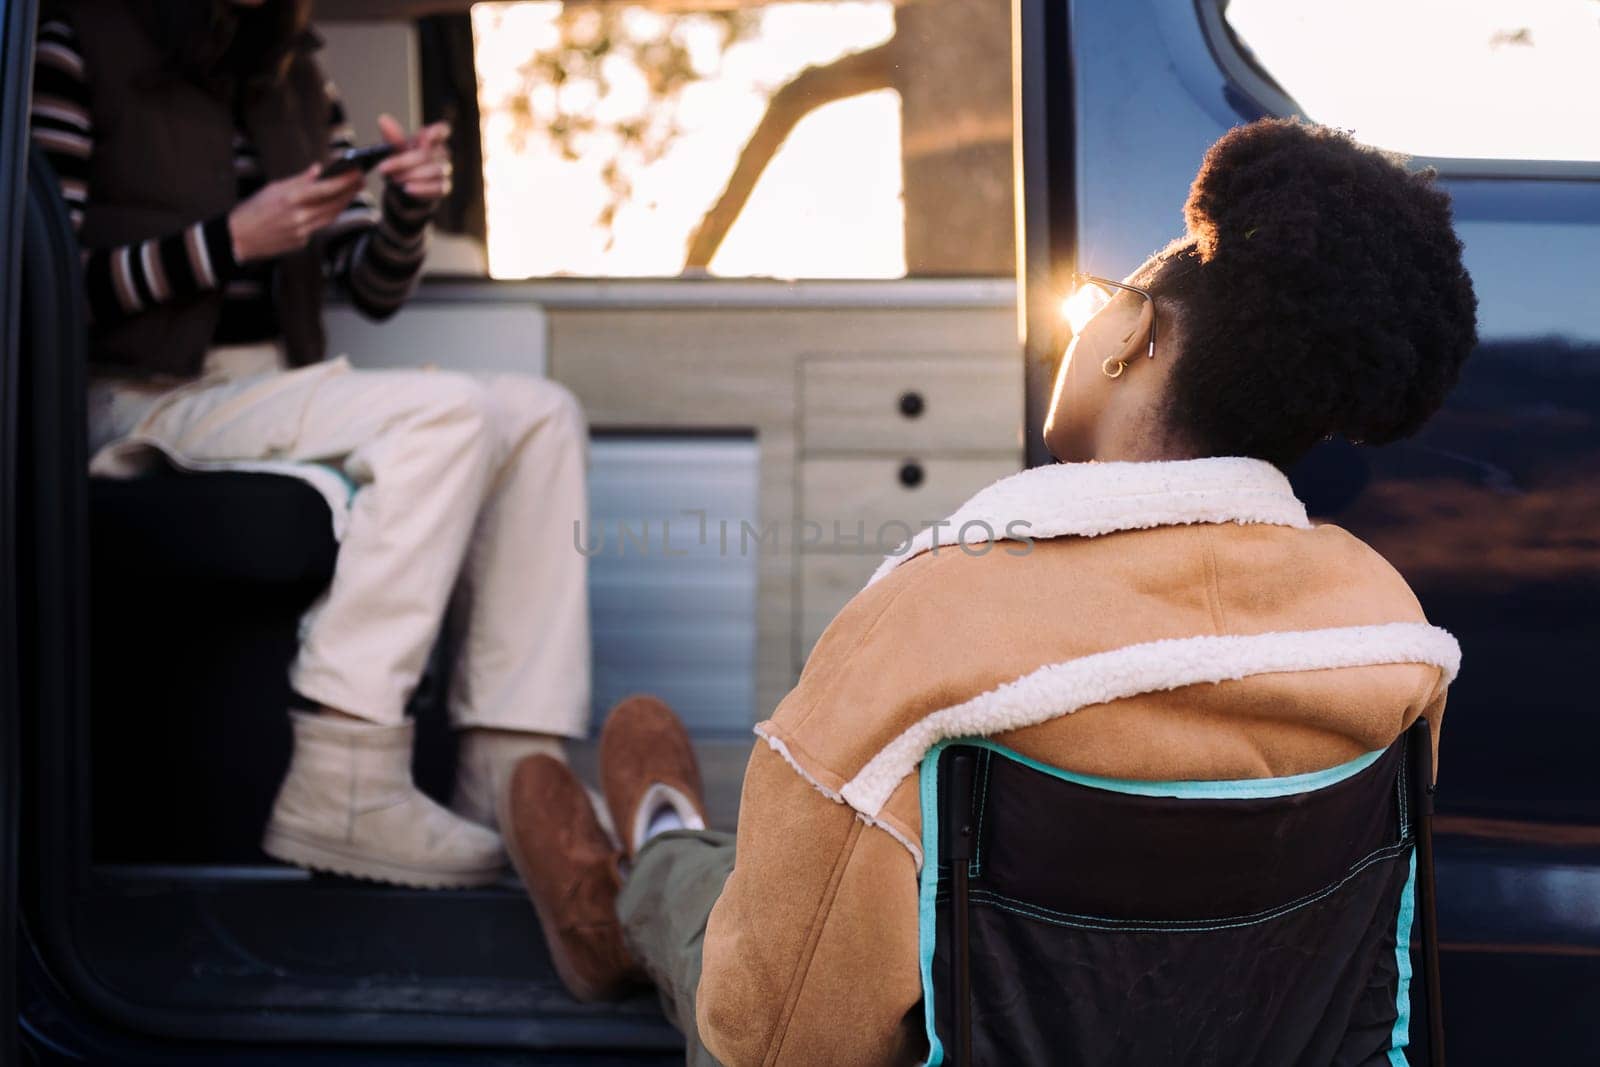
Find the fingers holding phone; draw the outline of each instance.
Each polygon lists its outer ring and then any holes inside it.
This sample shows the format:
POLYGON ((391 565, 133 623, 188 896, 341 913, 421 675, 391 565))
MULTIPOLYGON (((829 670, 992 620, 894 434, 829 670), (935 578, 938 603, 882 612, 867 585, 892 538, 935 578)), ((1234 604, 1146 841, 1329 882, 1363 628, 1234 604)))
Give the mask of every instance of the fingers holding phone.
POLYGON ((397 151, 397 146, 387 143, 348 148, 337 154, 324 168, 321 177, 326 178, 339 176, 355 170, 363 174, 368 172, 397 151))
POLYGON ((395 153, 379 164, 376 170, 408 195, 419 200, 436 201, 448 196, 451 188, 452 170, 448 144, 450 131, 448 124, 441 122, 424 127, 411 137, 407 137, 403 128, 392 116, 386 114, 379 117, 379 127, 386 142, 395 148, 395 153))
POLYGON ((315 234, 333 223, 360 191, 364 182, 363 172, 358 168, 329 176, 324 174, 324 164, 315 164, 297 174, 267 184, 231 211, 227 219, 235 258, 240 263, 272 259, 304 248, 315 234))

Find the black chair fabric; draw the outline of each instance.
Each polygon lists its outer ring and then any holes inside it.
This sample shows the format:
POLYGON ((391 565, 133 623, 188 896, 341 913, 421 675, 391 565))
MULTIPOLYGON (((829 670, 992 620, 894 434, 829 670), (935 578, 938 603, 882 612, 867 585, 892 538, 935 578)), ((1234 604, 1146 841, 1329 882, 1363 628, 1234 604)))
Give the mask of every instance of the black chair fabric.
POLYGON ((215 472, 201 474, 162 472, 128 481, 96 479, 89 484, 94 570, 107 576, 125 571, 144 571, 180 582, 234 582, 267 585, 326 584, 332 577, 337 552, 328 505, 318 491, 294 477, 261 473, 215 472))
POLYGON ((1180 798, 1123 793, 1068 780, 996 748, 951 746, 940 756, 941 849, 934 900, 931 993, 941 1062, 962 1063, 961 1025, 969 1027, 974 1064, 1151 1065, 1389 1065, 1403 974, 1410 970, 1409 942, 1397 952, 1397 928, 1409 931, 1416 822, 1404 737, 1372 763, 1330 784, 1285 796, 1180 798), (957 957, 962 924, 966 959, 957 957), (971 789, 951 784, 971 774, 971 789))

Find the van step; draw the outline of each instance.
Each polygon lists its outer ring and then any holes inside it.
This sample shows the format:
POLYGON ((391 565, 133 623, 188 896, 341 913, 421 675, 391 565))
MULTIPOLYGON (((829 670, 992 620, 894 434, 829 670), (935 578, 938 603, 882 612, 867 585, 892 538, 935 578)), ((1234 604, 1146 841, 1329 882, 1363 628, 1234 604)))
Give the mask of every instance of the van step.
POLYGON ((274 867, 189 867, 97 866, 92 887, 81 902, 79 946, 120 1015, 125 1014, 166 1033, 269 1040, 344 1040, 537 1048, 675 1049, 682 1043, 648 992, 614 1004, 582 1005, 568 997, 555 974, 528 899, 513 879, 478 889, 429 891, 371 884, 274 867))

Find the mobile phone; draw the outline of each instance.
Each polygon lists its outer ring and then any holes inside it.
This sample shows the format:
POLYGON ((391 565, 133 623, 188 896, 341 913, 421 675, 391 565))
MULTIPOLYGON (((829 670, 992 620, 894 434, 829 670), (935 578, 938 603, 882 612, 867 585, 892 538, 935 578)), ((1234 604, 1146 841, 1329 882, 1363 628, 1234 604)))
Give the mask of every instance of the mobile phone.
POLYGON ((325 165, 320 174, 319 178, 328 178, 335 177, 356 169, 367 172, 394 153, 397 146, 387 143, 381 143, 362 147, 355 147, 343 150, 325 165))

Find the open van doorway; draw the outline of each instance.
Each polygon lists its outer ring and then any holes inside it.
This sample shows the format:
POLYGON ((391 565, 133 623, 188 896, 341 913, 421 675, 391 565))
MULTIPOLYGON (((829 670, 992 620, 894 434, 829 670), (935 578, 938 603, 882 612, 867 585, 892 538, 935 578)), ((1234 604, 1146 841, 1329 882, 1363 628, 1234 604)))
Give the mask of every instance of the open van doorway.
MULTIPOLYGON (((589 417, 588 524, 573 535, 588 557, 594 716, 633 691, 660 692, 687 719, 706 775, 712 823, 732 828, 751 731, 791 686, 822 629, 892 547, 1022 461, 1022 362, 1014 322, 1010 13, 1005 3, 771 3, 733 12, 718 4, 399 3, 323 0, 315 9, 322 61, 361 144, 375 138, 377 115, 452 123, 456 189, 438 212, 420 286, 393 324, 372 324, 335 292, 325 309, 329 346, 360 368, 434 367, 544 375, 571 390, 589 417)), ((24 972, 31 1046, 99 1059, 158 1058, 198 1047, 269 1060, 291 1045, 333 1058, 396 1055, 452 1062, 531 1049, 555 1062, 673 1062, 682 1043, 647 995, 604 1008, 577 1005, 559 988, 526 896, 513 879, 471 890, 426 892, 318 876, 267 860, 258 835, 289 754, 284 673, 300 615, 320 594, 335 559, 327 497, 257 472, 175 473, 125 483, 82 479, 81 398, 86 364, 81 319, 22 354, 36 427, 59 476, 21 499, 18 514, 48 516, 64 530, 33 577, 57 613, 29 660, 45 696, 30 716, 24 972)), ((454 744, 441 712, 454 650, 438 646, 411 706, 421 735, 414 774, 427 792, 449 796, 454 744)), ((71 213, 36 165, 30 201, 48 230, 35 275, 61 309, 74 307, 71 213)), ((589 774, 594 746, 578 742, 571 760, 589 774)))

